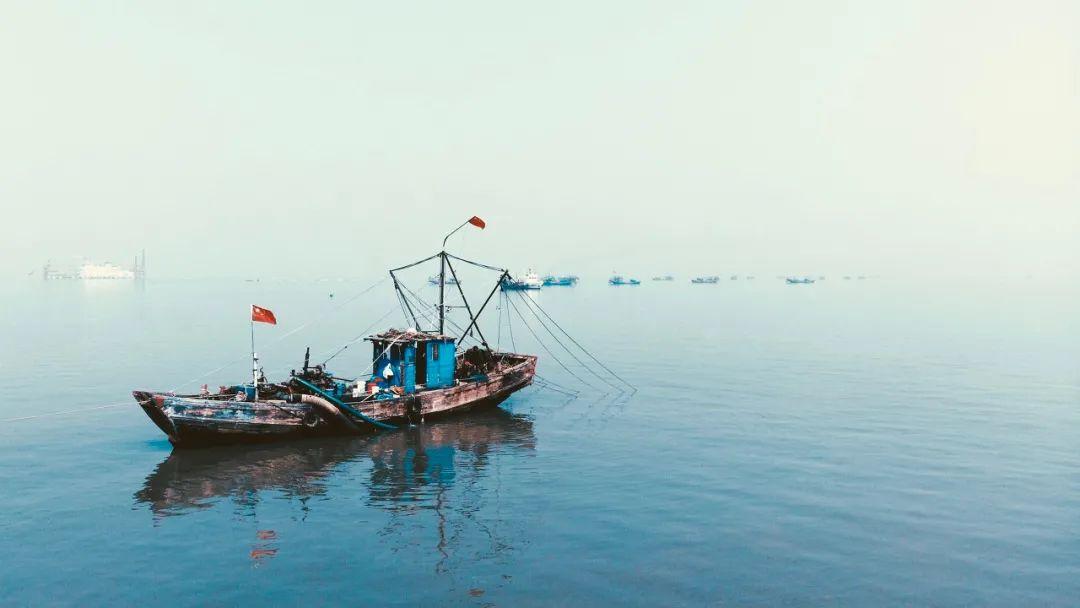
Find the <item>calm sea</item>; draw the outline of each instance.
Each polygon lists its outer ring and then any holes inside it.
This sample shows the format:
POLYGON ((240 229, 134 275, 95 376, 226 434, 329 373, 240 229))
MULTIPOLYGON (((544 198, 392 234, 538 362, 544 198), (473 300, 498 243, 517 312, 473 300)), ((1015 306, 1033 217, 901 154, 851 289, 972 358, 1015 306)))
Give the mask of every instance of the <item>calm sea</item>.
MULTIPOLYGON (((550 288, 532 296, 587 348, 639 388, 632 396, 614 392, 558 347, 530 317, 536 332, 568 368, 560 367, 520 323, 512 329, 517 349, 541 355, 540 374, 549 382, 581 391, 576 399, 542 386, 528 388, 493 410, 370 437, 176 452, 130 398, 131 388, 188 388, 243 380, 249 368, 248 304, 271 307, 282 323, 256 329, 266 373, 276 377, 300 365, 305 345, 319 361, 387 313, 394 302, 388 284, 354 298, 370 282, 194 281, 17 283, 0 290, 0 605, 155 605, 772 606, 1076 606, 1080 593, 1080 291, 1074 284, 1035 280, 1000 283, 828 279, 813 285, 786 285, 771 276, 692 286, 685 280, 611 288, 598 276, 572 288, 550 288)), ((360 341, 335 358, 329 367, 343 376, 360 374, 371 353, 360 341)), ((487 338, 509 345, 510 335, 493 303, 487 338)), ((377 326, 404 325, 399 312, 377 326)))

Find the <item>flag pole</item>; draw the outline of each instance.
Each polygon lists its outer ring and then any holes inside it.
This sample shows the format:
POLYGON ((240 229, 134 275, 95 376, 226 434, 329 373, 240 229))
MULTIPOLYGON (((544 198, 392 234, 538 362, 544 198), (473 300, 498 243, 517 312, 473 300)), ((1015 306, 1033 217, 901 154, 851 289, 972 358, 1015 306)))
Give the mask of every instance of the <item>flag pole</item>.
POLYGON ((445 250, 447 240, 454 234, 466 225, 470 223, 470 220, 467 220, 452 231, 445 236, 442 245, 443 250, 445 250))
POLYGON ((251 346, 251 350, 253 362, 253 388, 254 396, 252 401, 256 401, 258 397, 257 393, 258 385, 258 359, 255 350, 254 325, 254 305, 252 305, 250 320, 251 346))

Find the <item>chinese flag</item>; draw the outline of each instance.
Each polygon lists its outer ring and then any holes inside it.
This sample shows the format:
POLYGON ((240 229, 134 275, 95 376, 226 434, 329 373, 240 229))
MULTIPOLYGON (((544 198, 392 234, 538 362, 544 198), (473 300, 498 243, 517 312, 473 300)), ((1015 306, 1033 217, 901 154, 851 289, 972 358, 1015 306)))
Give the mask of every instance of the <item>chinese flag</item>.
POLYGON ((486 226, 486 222, 477 216, 472 216, 467 222, 483 230, 486 226))
POLYGON ((276 318, 273 312, 268 309, 263 308, 256 305, 252 305, 251 318, 253 322, 261 322, 276 325, 276 318))

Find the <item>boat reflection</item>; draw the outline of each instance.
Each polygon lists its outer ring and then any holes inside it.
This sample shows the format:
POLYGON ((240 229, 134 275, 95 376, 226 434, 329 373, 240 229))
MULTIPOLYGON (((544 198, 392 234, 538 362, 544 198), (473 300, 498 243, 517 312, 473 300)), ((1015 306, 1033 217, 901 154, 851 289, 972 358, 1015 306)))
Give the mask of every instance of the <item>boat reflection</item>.
POLYGON ((157 519, 176 516, 212 507, 223 498, 233 501, 238 507, 254 509, 265 492, 301 501, 305 512, 312 505, 311 498, 329 495, 330 490, 345 492, 351 488, 332 482, 335 472, 368 458, 372 466, 366 487, 370 504, 393 511, 410 510, 426 506, 437 510, 441 494, 461 476, 472 480, 485 476, 491 453, 503 449, 534 451, 536 442, 531 418, 494 408, 370 437, 324 439, 268 445, 228 446, 191 450, 175 450, 157 466, 134 497, 138 504, 146 504, 157 519))

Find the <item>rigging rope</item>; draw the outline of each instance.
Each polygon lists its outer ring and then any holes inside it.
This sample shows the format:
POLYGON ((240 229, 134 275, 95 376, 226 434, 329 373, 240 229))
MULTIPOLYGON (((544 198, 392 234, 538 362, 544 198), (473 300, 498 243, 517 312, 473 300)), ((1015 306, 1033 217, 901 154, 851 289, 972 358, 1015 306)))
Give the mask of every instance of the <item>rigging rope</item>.
MULTIPOLYGON (((397 281, 398 295, 402 302, 403 309, 407 309, 408 297, 405 292, 412 296, 418 304, 424 307, 420 315, 413 314, 414 323, 419 325, 420 321, 416 317, 420 316, 425 317, 423 321, 430 321, 426 316, 432 309, 437 309, 439 306, 429 304, 421 298, 400 281, 397 281)), ((434 316, 430 320, 434 325, 434 316)), ((416 329, 420 330, 423 328, 417 327, 416 329)), ((408 324, 408 319, 405 320, 408 324)))
MULTIPOLYGON (((265 344, 263 348, 269 348, 301 330, 329 317, 343 308, 387 281, 388 277, 384 278, 369 286, 360 292, 333 307, 326 313, 317 317, 278 337, 265 344)), ((247 355, 232 360, 212 370, 175 386, 169 392, 174 392, 180 388, 192 383, 203 379, 224 369, 249 359, 251 355, 247 355)))
POLYGON ((342 346, 335 352, 322 362, 323 367, 331 360, 343 352, 353 344, 361 340, 366 337, 367 333, 379 323, 395 312, 396 307, 392 307, 389 311, 371 324, 357 336, 342 346))
POLYGON ((578 397, 580 393, 576 392, 566 391, 556 387, 550 383, 540 380, 539 382, 533 383, 539 388, 549 390, 558 393, 574 398, 578 397))
POLYGON ((560 360, 554 354, 540 339, 521 315, 516 306, 509 297, 507 300, 518 315, 522 322, 540 345, 564 370, 580 382, 593 389, 600 390, 600 389, 582 378, 576 374, 571 370, 560 360))
POLYGON ((579 395, 581 391, 577 391, 539 375, 534 373, 534 378, 538 379, 547 385, 555 387, 564 391, 568 394, 579 395))
POLYGON ((572 342, 594 361, 614 377, 625 384, 636 392, 637 388, 628 382, 609 368, 602 362, 593 355, 579 343, 550 316, 537 302, 533 302, 538 310, 546 317, 572 342))
POLYGON ((623 389, 602 376, 594 370, 574 354, 550 329, 529 305, 531 299, 524 295, 522 292, 518 291, 517 294, 525 301, 526 307, 534 317, 556 342, 580 365, 601 381, 622 393, 623 389))
MULTIPOLYGON (((516 343, 515 344, 512 328, 512 320, 508 309, 507 312, 507 325, 511 342, 512 347, 514 352, 517 352, 516 343)), ((504 290, 502 294, 506 302, 509 303, 509 298, 504 290)))
POLYGON ((497 306, 498 315, 497 330, 496 351, 498 351, 501 345, 502 316, 503 307, 501 297, 497 306))

